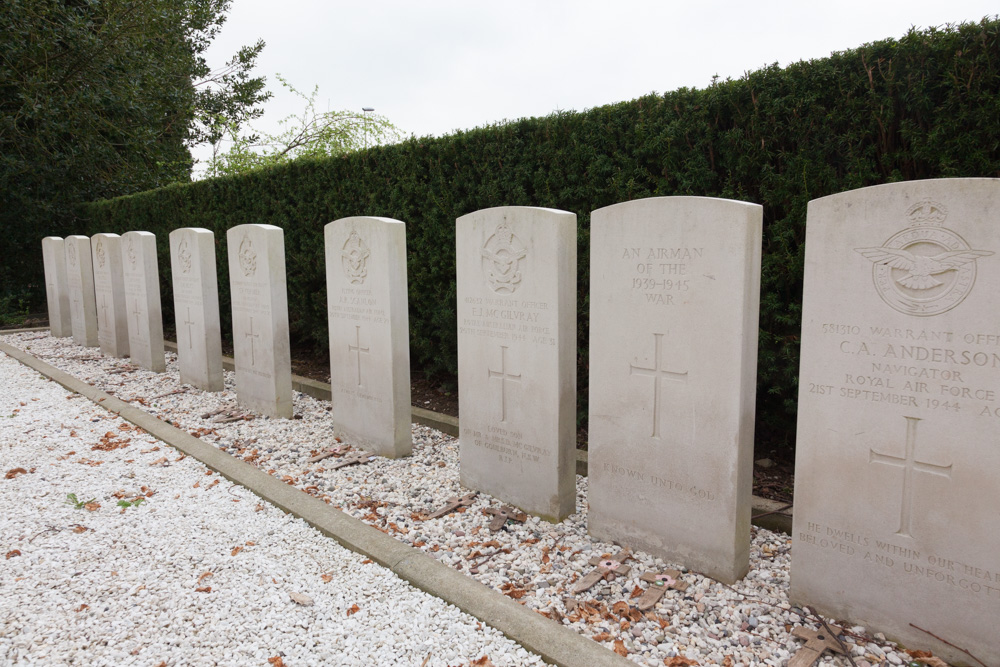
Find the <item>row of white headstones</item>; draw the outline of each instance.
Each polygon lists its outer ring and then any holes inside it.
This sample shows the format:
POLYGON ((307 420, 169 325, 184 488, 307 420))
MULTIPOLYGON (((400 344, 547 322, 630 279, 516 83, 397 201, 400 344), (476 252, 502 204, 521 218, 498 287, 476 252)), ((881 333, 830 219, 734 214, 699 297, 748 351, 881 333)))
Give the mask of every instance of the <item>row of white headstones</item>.
MULTIPOLYGON (((1000 265, 991 248, 1000 247, 1000 180, 951 179, 883 185, 811 201, 807 213, 791 597, 834 616, 877 627, 904 641, 926 646, 935 642, 921 627, 992 662, 1000 662, 1000 322, 997 312, 1000 265)), ((696 197, 664 197, 627 202, 592 212, 590 230, 589 530, 593 536, 653 553, 728 583, 748 572, 763 208, 751 203, 696 197)), ((574 213, 532 207, 501 207, 474 212, 456 220, 461 482, 552 522, 575 512, 577 224, 574 213)), ((405 231, 401 221, 359 216, 331 222, 325 229, 333 420, 349 442, 387 457, 406 456, 411 450, 405 231)), ((164 369, 155 239, 145 231, 43 240, 52 332, 152 368, 164 369)), ((292 417, 283 232, 271 225, 241 225, 227 231, 238 400, 255 411, 278 417, 292 417)), ((208 391, 223 388, 213 234, 188 227, 169 234, 181 380, 208 391)), ((935 643, 937 655, 960 657, 946 642, 935 643)))

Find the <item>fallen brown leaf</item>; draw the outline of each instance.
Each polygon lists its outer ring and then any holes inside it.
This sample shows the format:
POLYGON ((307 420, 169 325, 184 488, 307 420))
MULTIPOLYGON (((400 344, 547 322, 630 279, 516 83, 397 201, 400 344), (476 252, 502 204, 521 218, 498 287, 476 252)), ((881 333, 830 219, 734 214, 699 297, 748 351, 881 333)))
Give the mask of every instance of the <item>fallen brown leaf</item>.
POLYGON ((208 571, 207 571, 200 575, 198 579, 198 583, 201 583, 205 578, 209 577, 214 576, 212 572, 208 571))
POLYGON ((360 611, 360 607, 356 604, 353 604, 347 611, 347 615, 348 617, 360 611))
POLYGON ((362 564, 369 564, 373 562, 371 559, 364 559, 362 562, 362 564))
POLYGON ((330 583, 330 581, 334 578, 330 575, 328 574, 324 574, 320 576, 324 583, 330 583))
POLYGON ((89 608, 89 606, 85 604, 81 604, 78 608, 73 611, 76 612, 81 612, 89 608))
POLYGON ((235 556, 244 548, 241 546, 237 546, 233 548, 231 552, 231 556, 235 556))
POLYGON ((643 589, 637 585, 633 588, 633 589, 630 595, 630 598, 635 598, 641 596, 643 592, 643 589))
POLYGON ((599 634, 592 637, 593 640, 597 642, 603 642, 611 640, 613 636, 606 632, 603 632, 599 634))
POLYGON ((79 534, 80 534, 89 530, 86 526, 81 525, 77 525, 72 529, 74 533, 79 534))
POLYGON ((27 474, 27 470, 20 468, 15 468, 8 471, 5 475, 5 479, 11 479, 15 478, 18 474, 27 474))
POLYGON ((20 551, 16 549, 9 551, 6 555, 6 559, 9 559, 21 555, 20 551))
POLYGON ((613 651, 617 654, 624 657, 628 655, 628 651, 625 646, 622 640, 619 639, 614 641, 613 647, 613 651))
POLYGON ((623 601, 617 601, 612 607, 612 612, 619 616, 628 616, 630 609, 629 604, 623 601))
POLYGON ((733 659, 729 656, 725 656, 723 662, 723 667, 734 667, 733 659))
POLYGON ((493 663, 486 654, 480 658, 472 661, 471 660, 470 667, 495 667, 494 663, 493 663))
POLYGON ((283 659, 279 656, 275 656, 266 660, 273 667, 284 667, 283 659))
POLYGON ((195 589, 196 592, 210 593, 212 591, 212 587, 210 586, 203 586, 195 589))
POLYGON ((164 456, 149 464, 151 466, 159 465, 168 462, 168 460, 166 456, 164 456))
POLYGON ((689 667, 693 665, 699 665, 698 661, 681 656, 677 656, 664 659, 664 664, 668 667, 689 667))
POLYGON ((101 505, 96 502, 91 502, 84 505, 85 509, 92 512, 100 509, 101 505))

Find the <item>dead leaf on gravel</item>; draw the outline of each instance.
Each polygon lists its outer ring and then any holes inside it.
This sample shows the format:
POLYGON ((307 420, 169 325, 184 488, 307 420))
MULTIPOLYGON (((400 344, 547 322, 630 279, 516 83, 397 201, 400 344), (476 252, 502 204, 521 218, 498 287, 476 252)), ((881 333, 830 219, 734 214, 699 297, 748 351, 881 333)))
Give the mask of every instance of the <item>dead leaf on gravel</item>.
POLYGON ((734 667, 734 663, 731 657, 729 656, 725 656, 723 662, 723 667, 734 667))
POLYGON ((231 552, 231 556, 235 556, 244 548, 241 546, 237 546, 233 548, 231 552))
POLYGON ((359 606, 357 604, 353 604, 347 611, 347 615, 348 617, 354 614, 359 612, 360 610, 359 606))
POLYGON ((312 606, 314 603, 313 599, 307 595, 295 592, 291 592, 289 593, 291 600, 300 605, 305 606, 312 606))
POLYGON ((480 658, 471 662, 469 667, 495 667, 494 663, 493 663, 486 654, 480 658))
POLYGON ((606 632, 601 633, 592 637, 595 642, 599 642, 599 643, 611 640, 613 636, 606 632))
POLYGON ((21 555, 20 551, 16 549, 9 551, 6 555, 6 559, 9 559, 21 555))
POLYGON ((164 456, 149 464, 150 466, 154 466, 166 463, 168 462, 168 460, 166 456, 164 456))
POLYGON ((72 530, 74 533, 79 534, 83 533, 89 530, 86 526, 80 525, 76 525, 72 530))
POLYGON ((205 578, 209 577, 214 576, 212 572, 208 571, 207 571, 200 575, 198 579, 198 583, 201 583, 205 578))
POLYGON ((664 664, 667 667, 688 667, 701 664, 697 661, 681 656, 674 656, 676 657, 664 658, 664 664))
POLYGON ((267 662, 273 667, 284 667, 283 659, 279 656, 274 656, 276 657, 268 658, 267 662))
POLYGON ((324 574, 320 576, 324 583, 330 583, 330 581, 334 578, 330 575, 328 574, 324 574))
POLYGON ((84 508, 92 512, 97 510, 101 508, 100 504, 96 502, 91 502, 84 505, 84 508))
POLYGON ((210 586, 202 586, 204 587, 199 587, 194 590, 197 592, 209 593, 212 591, 212 587, 210 586))
POLYGON ((76 612, 81 612, 89 608, 89 606, 85 604, 81 604, 78 608, 73 611, 76 612))
POLYGON ((5 475, 5 479, 11 479, 15 478, 18 474, 27 474, 27 470, 23 468, 15 468, 8 471, 5 475))
POLYGON ((625 646, 623 641, 619 639, 614 641, 613 647, 613 651, 617 654, 624 657, 628 655, 628 651, 625 646))
POLYGON ((612 607, 612 612, 619 616, 628 616, 630 609, 629 604, 623 601, 617 601, 612 607))
POLYGON ((641 596, 643 593, 643 589, 637 585, 636 585, 632 591, 630 595, 630 598, 635 598, 641 596))

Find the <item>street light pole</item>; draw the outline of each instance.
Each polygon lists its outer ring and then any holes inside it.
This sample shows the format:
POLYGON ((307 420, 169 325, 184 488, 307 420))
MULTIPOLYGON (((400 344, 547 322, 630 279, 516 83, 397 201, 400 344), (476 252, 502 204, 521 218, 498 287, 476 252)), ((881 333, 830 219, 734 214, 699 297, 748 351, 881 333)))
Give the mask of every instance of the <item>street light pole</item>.
POLYGON ((368 129, 369 130, 368 118, 369 118, 368 114, 374 111, 374 108, 368 107, 363 107, 362 111, 364 115, 364 146, 367 150, 368 129))

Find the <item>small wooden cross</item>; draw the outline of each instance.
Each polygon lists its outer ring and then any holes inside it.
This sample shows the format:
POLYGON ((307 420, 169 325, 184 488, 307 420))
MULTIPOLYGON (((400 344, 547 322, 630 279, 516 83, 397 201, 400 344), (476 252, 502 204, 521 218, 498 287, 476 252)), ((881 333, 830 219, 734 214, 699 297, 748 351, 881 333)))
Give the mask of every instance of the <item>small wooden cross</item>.
POLYGON ((580 593, 589 589, 602 580, 613 580, 616 575, 625 577, 630 571, 631 567, 623 565, 623 561, 630 557, 630 551, 626 549, 608 559, 597 556, 591 558, 588 562, 596 568, 582 578, 573 589, 573 593, 580 593))
POLYGON ((807 642, 788 662, 788 667, 811 667, 820 657, 827 650, 843 654, 844 651, 836 637, 843 631, 840 627, 829 624, 826 628, 822 628, 818 631, 800 626, 793 628, 792 635, 807 642))
POLYGON ((683 591, 688 588, 688 583, 679 580, 681 573, 676 570, 666 570, 660 573, 647 572, 642 575, 640 579, 651 584, 637 601, 636 606, 640 611, 647 611, 653 608, 668 589, 683 591))
POLYGON ((339 445, 330 449, 308 459, 307 463, 314 463, 333 456, 338 456, 346 450, 346 446, 339 445))
POLYGON ((428 519, 432 519, 439 518, 448 514, 463 506, 467 507, 471 505, 478 494, 474 492, 461 497, 450 497, 444 507, 426 517, 428 519))
POLYGON ((329 466, 328 470, 333 470, 352 465, 367 463, 375 459, 376 456, 365 451, 359 450, 350 453, 342 457, 334 465, 329 466))
POLYGON ((494 516, 489 526, 490 532, 497 532, 510 520, 523 523, 527 518, 526 513, 518 512, 516 508, 509 506, 504 506, 500 509, 490 508, 483 510, 484 514, 490 515, 494 516))

